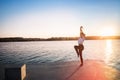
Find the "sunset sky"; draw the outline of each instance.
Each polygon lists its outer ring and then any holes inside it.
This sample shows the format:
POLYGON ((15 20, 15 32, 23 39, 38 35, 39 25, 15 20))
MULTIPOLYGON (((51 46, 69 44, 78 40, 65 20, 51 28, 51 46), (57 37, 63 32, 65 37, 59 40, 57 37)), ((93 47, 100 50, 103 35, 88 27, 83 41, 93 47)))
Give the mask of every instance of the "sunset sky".
POLYGON ((120 0, 0 0, 0 37, 35 37, 40 38, 59 37, 74 37, 79 36, 79 27, 82 25, 84 27, 84 31, 87 36, 102 36, 119 35, 120 37, 120 0))

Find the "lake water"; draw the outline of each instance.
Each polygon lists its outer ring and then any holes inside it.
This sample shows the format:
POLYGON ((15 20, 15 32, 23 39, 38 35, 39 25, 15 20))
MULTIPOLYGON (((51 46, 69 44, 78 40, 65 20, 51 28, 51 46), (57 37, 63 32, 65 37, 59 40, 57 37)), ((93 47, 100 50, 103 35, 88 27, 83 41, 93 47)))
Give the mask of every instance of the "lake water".
MULTIPOLYGON (((37 41, 35 42, 0 42, 0 64, 19 64, 23 63, 30 64, 49 63, 56 62, 76 61, 80 60, 79 59, 76 54, 76 53, 74 49, 74 45, 77 45, 77 41, 37 41)), ((118 69, 120 69, 120 40, 87 40, 84 42, 84 46, 85 48, 83 52, 83 56, 84 60, 87 59, 98 60, 103 61, 109 65, 115 66, 118 69)))

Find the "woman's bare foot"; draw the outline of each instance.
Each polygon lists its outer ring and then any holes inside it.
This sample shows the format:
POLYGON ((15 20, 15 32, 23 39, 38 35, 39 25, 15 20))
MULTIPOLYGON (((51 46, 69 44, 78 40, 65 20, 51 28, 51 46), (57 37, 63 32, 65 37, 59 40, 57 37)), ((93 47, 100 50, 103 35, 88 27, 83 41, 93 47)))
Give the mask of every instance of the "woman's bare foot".
POLYGON ((81 63, 80 66, 83 66, 83 63, 81 63))

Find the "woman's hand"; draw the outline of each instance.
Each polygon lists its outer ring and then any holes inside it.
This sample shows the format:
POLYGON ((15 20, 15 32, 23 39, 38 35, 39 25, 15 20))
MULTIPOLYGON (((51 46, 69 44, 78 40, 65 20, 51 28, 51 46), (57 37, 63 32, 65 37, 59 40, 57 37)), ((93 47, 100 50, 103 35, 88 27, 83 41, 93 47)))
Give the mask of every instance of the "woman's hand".
POLYGON ((84 28, 82 27, 84 26, 80 26, 80 29, 84 28))

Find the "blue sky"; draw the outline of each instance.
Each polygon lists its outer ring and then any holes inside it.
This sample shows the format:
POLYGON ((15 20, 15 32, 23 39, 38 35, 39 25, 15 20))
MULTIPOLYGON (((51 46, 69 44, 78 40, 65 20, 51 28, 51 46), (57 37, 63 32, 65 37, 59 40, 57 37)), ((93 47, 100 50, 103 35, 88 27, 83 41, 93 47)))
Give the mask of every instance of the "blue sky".
POLYGON ((88 35, 107 35, 118 35, 120 34, 118 30, 120 30, 119 25, 120 27, 120 22, 119 24, 120 18, 120 9, 119 4, 120 6, 120 0, 0 0, 0 37, 40 37, 44 38, 51 37, 63 37, 68 36, 66 37, 73 36, 79 36, 79 27, 82 25, 87 36, 88 35))

